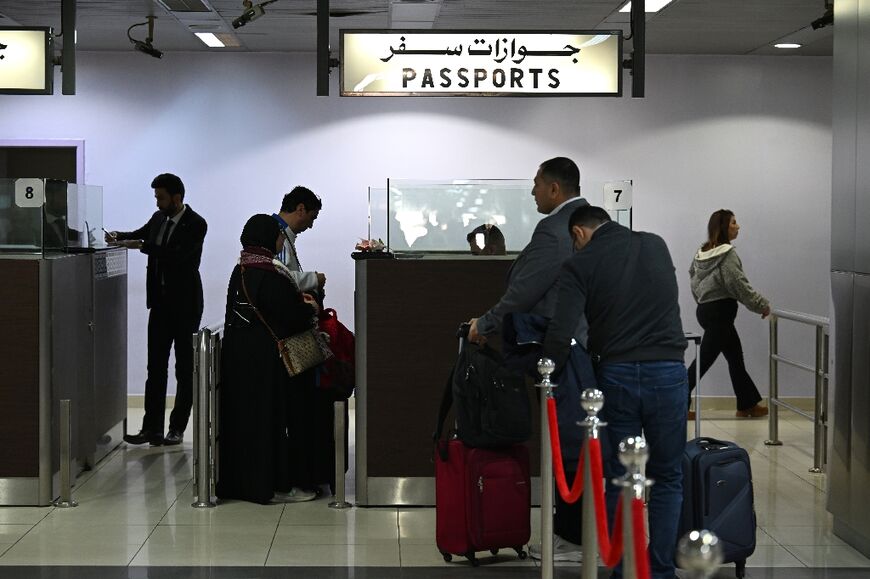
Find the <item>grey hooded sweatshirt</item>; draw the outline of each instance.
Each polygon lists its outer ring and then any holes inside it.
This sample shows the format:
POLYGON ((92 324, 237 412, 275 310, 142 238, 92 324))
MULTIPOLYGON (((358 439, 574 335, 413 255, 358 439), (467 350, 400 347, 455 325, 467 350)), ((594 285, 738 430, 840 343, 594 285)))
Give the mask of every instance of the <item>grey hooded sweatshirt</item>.
POLYGON ((769 301, 753 289, 743 271, 742 263, 734 247, 729 244, 723 244, 706 251, 699 249, 694 258, 689 270, 691 281, 691 289, 696 302, 700 304, 725 299, 735 299, 746 306, 751 312, 760 313, 769 306, 769 301))

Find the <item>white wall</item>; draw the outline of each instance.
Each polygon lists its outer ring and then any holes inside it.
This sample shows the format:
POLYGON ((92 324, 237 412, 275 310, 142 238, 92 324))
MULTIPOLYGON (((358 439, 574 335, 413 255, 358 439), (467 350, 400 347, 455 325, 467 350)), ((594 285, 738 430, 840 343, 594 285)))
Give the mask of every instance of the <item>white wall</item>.
MULTIPOLYGON (((353 244, 366 233, 366 187, 385 185, 386 178, 532 178, 539 162, 560 154, 576 159, 586 180, 635 179, 635 228, 660 232, 671 247, 681 285, 681 303, 686 329, 697 329, 686 271, 712 211, 724 206, 735 211, 743 228, 738 245, 749 279, 778 306, 824 315, 828 314, 829 236, 831 164, 830 59, 786 57, 649 57, 646 99, 366 98, 315 97, 314 55, 169 53, 160 61, 133 53, 83 53, 79 56, 77 96, 0 96, 0 139, 84 138, 87 183, 104 185, 106 229, 131 229, 142 224, 154 209, 150 181, 158 172, 175 172, 184 179, 189 203, 209 221, 202 268, 206 293, 205 324, 222 319, 227 279, 238 253, 240 228, 251 213, 277 211, 282 195, 297 183, 307 185, 324 198, 324 209, 314 229, 300 236, 299 251, 306 266, 327 272, 328 303, 352 324, 353 244)), ((130 252, 129 392, 144 391, 145 354, 144 255, 130 252)), ((767 325, 741 308, 738 321, 749 367, 763 394, 767 392, 767 325)), ((730 394, 727 372, 721 361, 704 381, 705 394, 730 394)), ((785 393, 810 394, 809 377, 799 386, 785 384, 785 393)), ((589 191, 590 201, 601 201, 600 191, 589 191)), ((806 342, 795 344, 808 353, 806 342)))

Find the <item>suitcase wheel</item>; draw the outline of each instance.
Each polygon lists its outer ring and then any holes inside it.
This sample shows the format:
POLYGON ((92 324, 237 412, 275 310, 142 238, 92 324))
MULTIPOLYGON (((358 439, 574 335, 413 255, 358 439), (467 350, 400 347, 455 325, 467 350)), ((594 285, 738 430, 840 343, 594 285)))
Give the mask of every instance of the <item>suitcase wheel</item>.
POLYGON ((493 549, 490 549, 490 553, 494 556, 498 555, 499 551, 499 549, 497 548, 493 549))
POLYGON ((736 567, 736 577, 739 579, 744 579, 746 572, 746 560, 738 561, 735 563, 736 567))
POLYGON ((481 564, 480 563, 476 558, 475 553, 472 551, 465 555, 473 567, 477 567, 481 564))
POLYGON ((442 557, 445 562, 450 563, 452 560, 452 555, 449 553, 445 552, 441 552, 442 557))
POLYGON ((521 547, 517 547, 519 548, 515 548, 515 550, 520 560, 524 560, 527 559, 528 555, 526 551, 521 547))

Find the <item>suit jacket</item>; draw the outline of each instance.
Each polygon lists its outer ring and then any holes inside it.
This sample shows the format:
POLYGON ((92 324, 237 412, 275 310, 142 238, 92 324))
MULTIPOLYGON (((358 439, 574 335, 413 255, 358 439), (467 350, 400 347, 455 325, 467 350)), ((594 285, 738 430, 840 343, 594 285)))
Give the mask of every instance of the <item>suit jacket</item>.
MULTIPOLYGON (((568 228, 569 219, 575 209, 588 203, 584 198, 578 197, 565 205, 557 213, 549 215, 541 220, 536 227, 530 241, 513 263, 508 274, 507 290, 498 303, 478 319, 478 332, 482 335, 491 335, 500 331, 505 314, 511 312, 536 314, 549 319, 554 315, 556 303, 556 283, 563 264, 573 253, 573 244, 568 228)), ((585 344, 585 323, 581 322, 576 338, 585 344)))
POLYGON ((118 232, 118 240, 142 239, 144 243, 141 251, 148 255, 146 286, 147 308, 152 308, 156 306, 171 304, 184 311, 201 316, 203 308, 203 291, 199 269, 204 240, 207 230, 207 222, 188 205, 178 223, 174 228, 166 245, 160 246, 158 237, 166 216, 160 212, 155 212, 144 226, 132 232, 118 232))

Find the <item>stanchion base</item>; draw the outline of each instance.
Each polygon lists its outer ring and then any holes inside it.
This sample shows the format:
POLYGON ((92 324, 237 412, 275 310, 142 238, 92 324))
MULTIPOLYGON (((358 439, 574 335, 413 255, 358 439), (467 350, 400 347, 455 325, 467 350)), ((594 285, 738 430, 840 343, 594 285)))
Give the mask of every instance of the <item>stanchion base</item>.
POLYGON ((211 501, 196 501, 191 503, 191 507, 196 508, 212 508, 217 507, 215 503, 211 501))
POLYGON ((764 444, 768 446, 782 446, 783 444, 781 441, 777 440, 768 440, 764 441, 764 444))
POLYGON ((53 506, 59 508, 70 508, 77 507, 78 503, 73 499, 68 500, 70 501, 66 501, 59 499, 57 499, 51 503, 53 506))
POLYGON ((344 501, 338 502, 340 501, 333 501, 328 504, 328 508, 339 509, 346 509, 354 507, 351 503, 344 501))
POLYGON ((808 471, 809 473, 818 474, 824 474, 824 469, 820 467, 811 467, 808 471))

